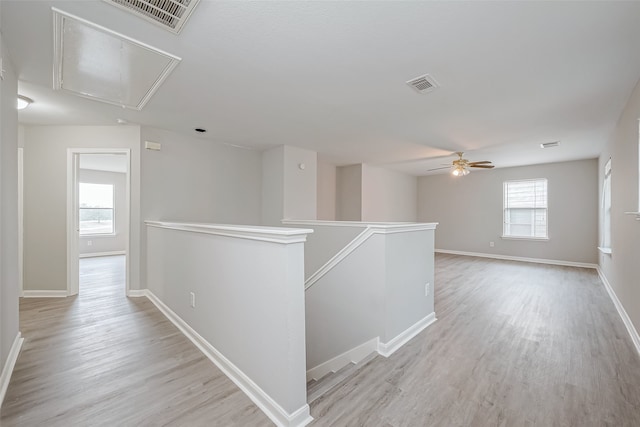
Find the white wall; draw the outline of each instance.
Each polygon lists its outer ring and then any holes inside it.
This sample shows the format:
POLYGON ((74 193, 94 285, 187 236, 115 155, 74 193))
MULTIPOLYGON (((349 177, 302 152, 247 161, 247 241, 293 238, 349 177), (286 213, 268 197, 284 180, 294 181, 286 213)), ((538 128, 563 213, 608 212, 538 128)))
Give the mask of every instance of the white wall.
POLYGON ((262 225, 280 226, 282 219, 316 219, 317 213, 317 152, 289 146, 278 146, 264 152, 262 160, 262 225))
POLYGON ((0 32, 0 50, 3 60, 4 78, 0 83, 0 196, 1 203, 0 214, 0 365, 0 373, 4 369, 13 343, 18 333, 18 234, 18 201, 17 148, 18 130, 16 105, 17 89, 17 80, 0 32))
POLYGON ((126 174, 122 173, 84 169, 80 169, 79 174, 79 181, 83 183, 106 184, 110 184, 114 186, 114 234, 104 235, 80 236, 79 241, 79 251, 80 255, 96 254, 125 251, 128 238, 128 218, 126 210, 126 174))
MULTIPOLYGON (((141 144, 148 140, 161 143, 163 148, 159 151, 142 149, 141 158, 142 182, 142 194, 141 207, 143 220, 160 220, 239 224, 261 224, 261 202, 262 152, 237 148, 204 139, 181 135, 174 132, 144 126, 141 130, 141 144)), ((146 287, 146 228, 142 229, 142 288, 146 287)))
POLYGON ((336 220, 341 221, 360 221, 362 218, 362 164, 353 165, 338 167, 336 177, 336 220))
POLYGON ((454 177, 450 174, 445 174, 420 177, 418 181, 418 220, 425 222, 439 222, 435 244, 436 249, 440 249, 584 263, 597 263, 597 216, 598 208, 597 159, 587 160, 520 167, 494 169, 489 171, 474 171, 466 177, 454 177), (503 182, 507 180, 548 178, 548 217, 549 241, 514 240, 502 239, 503 210, 503 182), (488 246, 490 241, 495 242, 495 247, 488 246))
POLYGON ((640 288, 639 284, 640 270, 640 221, 636 221, 634 216, 623 214, 626 212, 639 211, 639 154, 638 150, 639 140, 638 130, 640 113, 640 83, 633 91, 616 127, 614 135, 600 156, 598 177, 600 192, 604 175, 604 166, 608 159, 612 159, 611 230, 611 255, 600 255, 599 263, 602 271, 634 325, 636 330, 640 330, 640 288))
POLYGON ((268 150, 264 151, 262 155, 262 225, 278 226, 283 218, 284 208, 284 146, 279 146, 268 150))
MULTIPOLYGON (((305 381, 304 288, 303 266, 304 234, 292 235, 294 242, 277 233, 269 234, 262 226, 253 233, 246 227, 234 239, 232 230, 224 230, 224 236, 172 229, 159 228, 149 226, 147 235, 149 290, 273 400, 267 402, 266 408, 272 408, 274 400, 289 417, 299 411, 308 416, 305 381), (195 307, 190 306, 190 291, 196 295, 195 307)), ((230 375, 247 383, 232 370, 230 375)), ((246 388, 250 395, 256 388, 252 385, 246 388)), ((258 394, 259 401, 267 401, 258 394)))
POLYGON ((362 216, 361 220, 366 222, 376 221, 416 222, 417 218, 417 177, 398 172, 363 164, 362 169, 362 216))
POLYGON ((24 290, 67 290, 66 216, 67 200, 67 148, 126 148, 131 150, 131 223, 129 263, 131 267, 130 274, 130 289, 138 289, 140 280, 140 128, 136 126, 24 126, 24 271, 24 290))
POLYGON ((337 169, 335 165, 318 160, 317 167, 317 220, 327 220, 332 221, 336 219, 336 179, 337 169))

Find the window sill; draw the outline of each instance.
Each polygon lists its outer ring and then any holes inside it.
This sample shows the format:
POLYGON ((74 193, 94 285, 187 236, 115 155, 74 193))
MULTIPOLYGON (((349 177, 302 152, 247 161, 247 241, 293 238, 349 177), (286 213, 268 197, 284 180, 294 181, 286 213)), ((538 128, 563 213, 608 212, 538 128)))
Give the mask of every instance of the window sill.
POLYGON ((635 215, 636 217, 635 219, 638 221, 640 221, 640 212, 625 212, 625 214, 630 215, 635 215))
POLYGON ((541 241, 549 241, 549 237, 529 237, 509 236, 503 236, 505 235, 501 236, 501 239, 508 240, 522 240, 541 241))
POLYGON ((597 247, 598 249, 601 253, 611 255, 612 253, 612 249, 609 247, 597 247))

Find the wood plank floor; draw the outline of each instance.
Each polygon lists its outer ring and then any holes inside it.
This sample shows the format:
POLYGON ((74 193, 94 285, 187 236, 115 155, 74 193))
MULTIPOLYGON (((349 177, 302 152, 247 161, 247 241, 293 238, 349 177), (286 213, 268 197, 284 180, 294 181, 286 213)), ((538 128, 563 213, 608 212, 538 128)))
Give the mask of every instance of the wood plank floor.
MULTIPOLYGON (((640 426, 640 358, 594 270, 437 254, 436 258, 436 311, 439 320, 389 358, 376 357, 350 378, 312 404, 313 426, 640 426)), ((128 299, 123 296, 122 267, 107 275, 87 265, 83 275, 104 286, 82 286, 80 296, 68 300, 30 299, 21 301, 21 329, 26 339, 4 403, 0 426, 254 426, 271 425, 270 421, 145 299, 128 299)))
POLYGON ((80 295, 65 299, 43 298, 23 299, 20 303, 20 326, 25 342, 12 377, 2 409, 0 426, 45 426, 49 427, 106 426, 217 426, 245 425, 270 426, 270 420, 145 298, 125 298, 124 293, 124 257, 81 258, 80 295))

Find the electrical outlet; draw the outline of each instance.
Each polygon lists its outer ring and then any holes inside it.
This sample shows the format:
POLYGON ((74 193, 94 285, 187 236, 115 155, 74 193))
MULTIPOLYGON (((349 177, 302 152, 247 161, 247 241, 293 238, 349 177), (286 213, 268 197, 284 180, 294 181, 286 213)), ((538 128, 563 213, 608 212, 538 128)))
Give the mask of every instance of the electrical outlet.
POLYGON ((195 294, 194 292, 190 292, 190 304, 191 308, 195 308, 195 303, 196 305, 195 298, 195 294))
POLYGON ((495 245, 493 241, 490 241, 489 244, 490 247, 494 247, 495 245))
POLYGON ((87 246, 92 246, 92 240, 88 240, 87 242, 87 246))
POLYGON ((430 290, 430 284, 429 282, 425 284, 425 296, 429 296, 430 290))

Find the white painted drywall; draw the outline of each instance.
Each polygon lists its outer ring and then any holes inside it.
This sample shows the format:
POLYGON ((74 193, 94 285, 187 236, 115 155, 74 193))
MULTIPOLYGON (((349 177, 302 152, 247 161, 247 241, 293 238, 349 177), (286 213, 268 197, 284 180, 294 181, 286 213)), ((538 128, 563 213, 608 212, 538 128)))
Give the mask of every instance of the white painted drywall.
MULTIPOLYGON (((379 226, 380 234, 373 234, 306 290, 306 304, 307 370, 313 369, 375 338, 379 338, 381 343, 389 343, 411 327, 434 313, 434 297, 433 293, 434 277, 434 229, 405 230, 401 232, 398 228, 379 226), (431 283, 429 294, 424 291, 426 283, 431 283)), ((312 226, 315 235, 326 232, 326 227, 312 226)), ((369 231, 377 228, 373 225, 369 231)))
POLYGON ((447 174, 420 177, 418 181, 418 221, 439 223, 435 243, 436 249, 450 250, 584 263, 596 263, 598 195, 597 170, 597 159, 519 167, 494 169, 487 171, 474 171, 466 177, 457 177, 447 174), (549 241, 538 241, 502 239, 503 209, 503 182, 507 180, 529 179, 546 178, 548 182, 548 213, 549 241), (496 244, 490 248, 491 240, 496 244))
POLYGON ((25 162, 24 179, 24 286, 25 290, 67 290, 66 218, 67 196, 67 148, 125 148, 131 150, 131 201, 130 206, 131 224, 129 240, 130 289, 139 289, 140 279, 140 128, 136 126, 24 126, 24 158, 25 162))
POLYGON ((4 368, 12 345, 18 334, 18 299, 19 295, 18 284, 18 196, 17 153, 18 129, 16 105, 17 93, 17 78, 10 60, 9 53, 5 47, 0 31, 0 55, 3 60, 4 78, 0 83, 0 196, 1 203, 0 214, 0 251, 2 255, 0 261, 0 373, 4 368))
POLYGON ((362 164, 337 167, 336 178, 336 220, 341 221, 361 221, 362 217, 362 208, 363 204, 362 197, 362 164))
POLYGON ((318 158, 317 169, 317 219, 331 221, 336 220, 336 175, 337 173, 336 166, 330 163, 322 161, 318 158))
POLYGON ((280 146, 267 150, 262 153, 262 209, 262 225, 276 226, 280 225, 284 212, 284 146, 280 146))
POLYGON ((79 255, 97 254, 113 252, 121 252, 126 250, 126 244, 128 240, 128 218, 126 210, 126 174, 124 173, 102 171, 86 169, 79 169, 79 179, 80 183, 110 184, 114 186, 114 212, 115 216, 114 221, 114 234, 104 235, 80 236, 79 241, 79 255))
POLYGON ((627 215, 623 212, 639 211, 639 148, 640 86, 640 82, 633 91, 616 127, 613 137, 600 157, 598 176, 599 188, 601 192, 604 175, 604 165, 611 157, 611 180, 612 188, 611 201, 612 205, 611 212, 611 255, 600 254, 599 264, 601 269, 634 325, 636 330, 640 332, 640 288, 639 284, 640 270, 640 222, 632 215, 627 215))
POLYGON ((409 175, 403 173, 369 165, 362 164, 362 205, 361 220, 366 222, 379 221, 413 222, 417 221, 417 177, 409 175))
POLYGON ((290 414, 306 406, 306 384, 304 313, 303 243, 284 244, 152 227, 148 227, 147 239, 149 289, 173 311, 290 414), (190 307, 190 292, 195 293, 196 303, 194 308, 190 307))
POLYGON ((289 146, 278 146, 264 152, 262 156, 262 225, 279 226, 282 219, 316 219, 317 213, 317 152, 289 146))
MULTIPOLYGON (((261 200, 262 152, 237 148, 209 140, 181 135, 174 132, 144 126, 141 130, 141 143, 144 148, 144 141, 160 142, 162 146, 160 151, 149 150, 142 148, 141 160, 142 164, 142 214, 144 220, 180 220, 190 222, 200 222, 238 224, 259 224, 261 220, 261 200)), ((143 243, 141 258, 141 282, 146 288, 146 244, 143 243)), ((146 228, 142 229, 142 241, 146 242, 146 228)))
POLYGON ((313 233, 307 236, 307 240, 305 244, 305 279, 307 279, 317 271, 321 267, 366 229, 367 225, 365 223, 355 224, 348 226, 342 226, 311 224, 291 224, 284 220, 283 225, 287 227, 301 227, 313 229, 313 233))
POLYGON ((317 216, 317 152, 290 146, 284 146, 284 210, 282 219, 314 220, 317 216))

